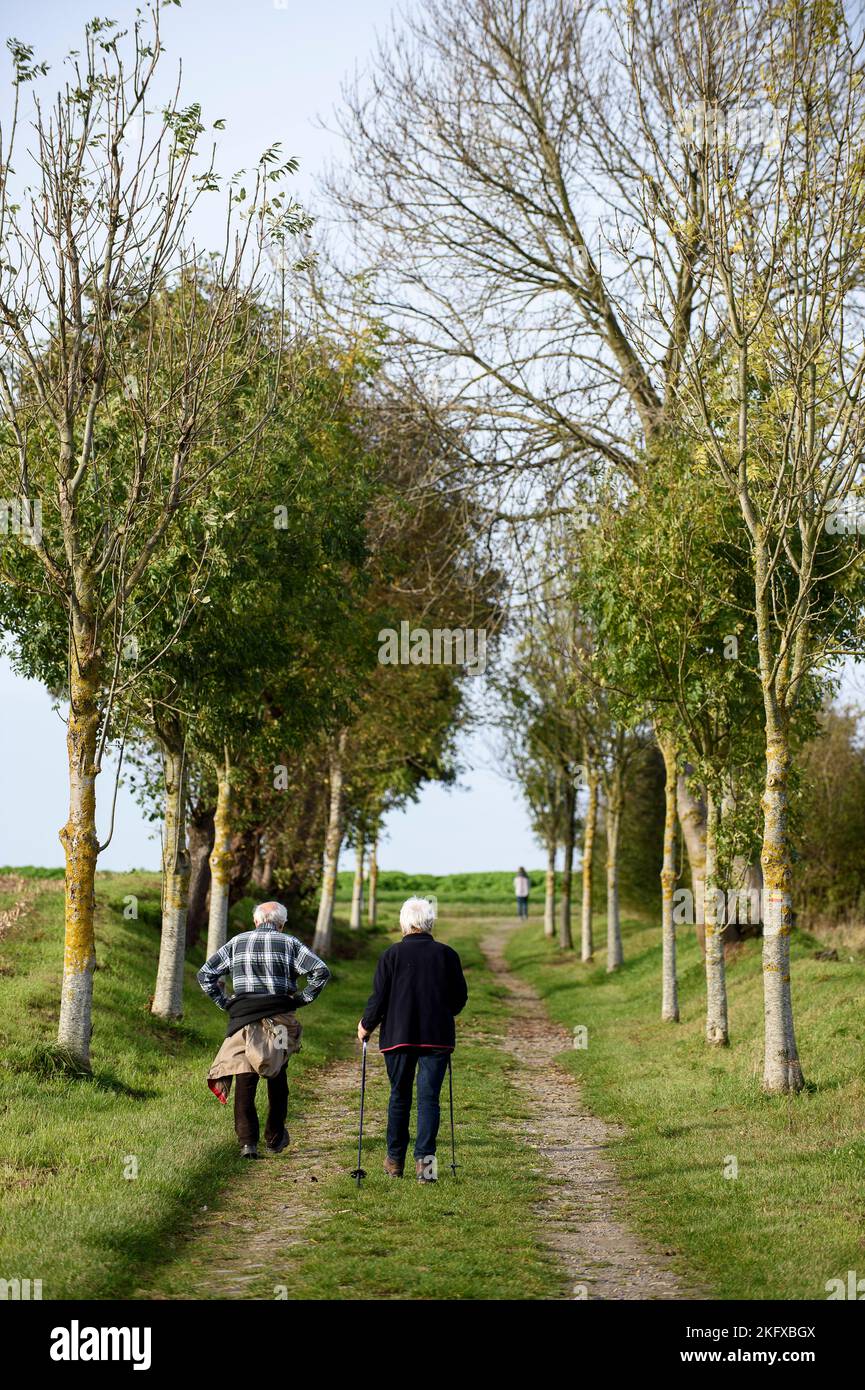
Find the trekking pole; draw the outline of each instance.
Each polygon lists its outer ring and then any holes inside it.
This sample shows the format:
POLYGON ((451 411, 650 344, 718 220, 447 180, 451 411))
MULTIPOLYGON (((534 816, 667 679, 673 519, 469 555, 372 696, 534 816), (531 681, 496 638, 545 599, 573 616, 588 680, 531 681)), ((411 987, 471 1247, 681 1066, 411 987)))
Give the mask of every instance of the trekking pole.
POLYGON ((358 1161, 356 1169, 351 1172, 350 1176, 356 1178, 358 1190, 361 1185, 361 1179, 366 1176, 365 1170, 361 1167, 363 1122, 364 1112, 365 1087, 367 1052, 367 1042, 365 1038, 362 1045, 362 1065, 360 1111, 358 1147, 358 1161))
POLYGON ((448 1059, 449 1095, 450 1121, 451 1127, 451 1142, 452 1156, 451 1167, 454 1177, 456 1177, 455 1141, 453 1095, 452 1059, 449 1054, 448 1059))

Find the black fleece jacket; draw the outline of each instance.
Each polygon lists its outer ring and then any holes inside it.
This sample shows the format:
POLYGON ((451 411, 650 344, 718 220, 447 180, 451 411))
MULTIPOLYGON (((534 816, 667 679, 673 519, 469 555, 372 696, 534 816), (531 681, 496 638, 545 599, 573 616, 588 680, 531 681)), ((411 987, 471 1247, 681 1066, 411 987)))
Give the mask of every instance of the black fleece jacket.
POLYGON ((455 1045, 455 1017, 465 1006, 468 992, 459 956, 452 948, 436 940, 427 931, 409 934, 383 952, 377 963, 372 993, 367 1003, 361 1024, 371 1032, 381 1023, 379 1046, 382 1051, 408 1047, 453 1049, 455 1045))
POLYGON ((272 994, 248 993, 232 997, 228 1005, 228 1017, 225 1037, 230 1037, 247 1025, 281 1013, 294 1012, 305 1003, 298 994, 272 994))

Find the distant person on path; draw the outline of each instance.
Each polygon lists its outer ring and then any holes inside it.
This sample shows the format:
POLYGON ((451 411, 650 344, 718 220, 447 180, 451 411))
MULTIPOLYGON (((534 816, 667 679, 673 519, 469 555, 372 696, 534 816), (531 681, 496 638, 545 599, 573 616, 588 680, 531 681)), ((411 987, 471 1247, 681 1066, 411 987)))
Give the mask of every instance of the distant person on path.
POLYGON ((258 904, 253 913, 254 930, 237 934, 208 959, 196 976, 203 990, 229 1017, 225 1040, 208 1074, 208 1086, 223 1104, 227 1102, 233 1078, 236 1082, 234 1109, 235 1127, 243 1159, 258 1159, 259 1121, 256 1106, 256 1092, 260 1076, 266 1077, 269 1107, 265 1130, 267 1151, 276 1155, 290 1143, 285 1123, 288 1105, 287 1065, 289 1056, 299 1050, 302 1030, 295 1010, 313 1002, 331 977, 328 967, 296 937, 283 935, 287 914, 285 906, 277 902, 258 904), (235 992, 227 997, 220 985, 223 977, 231 975, 235 992), (297 991, 298 976, 306 976, 306 985, 302 992, 297 991))
POLYGON ((514 889, 517 905, 517 918, 528 918, 528 900, 530 889, 529 879, 524 868, 520 866, 514 880, 514 889))
POLYGON ((402 939, 385 950, 378 960, 372 991, 356 1033, 362 1043, 381 1025, 379 1043, 391 1083, 384 1171, 389 1177, 402 1178, 408 1146, 414 1082, 417 1076, 417 1127, 414 1151, 416 1177, 419 1182, 436 1181, 436 1142, 440 1120, 440 1091, 455 1044, 455 1017, 464 1008, 468 992, 459 956, 451 947, 434 939, 435 910, 428 900, 414 897, 403 903, 399 917, 402 939))

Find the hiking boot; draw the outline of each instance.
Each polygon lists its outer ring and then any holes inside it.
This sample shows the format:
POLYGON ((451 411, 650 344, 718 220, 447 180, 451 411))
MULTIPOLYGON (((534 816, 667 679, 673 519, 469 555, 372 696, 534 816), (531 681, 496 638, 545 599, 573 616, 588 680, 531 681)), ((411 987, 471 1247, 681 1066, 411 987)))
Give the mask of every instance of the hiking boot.
POLYGON ((244 1144, 241 1148, 240 1157, 244 1159, 258 1159, 257 1144, 244 1144))
POLYGON ((402 1178, 404 1171, 404 1161, 392 1157, 388 1154, 384 1161, 384 1171, 387 1176, 393 1178, 402 1178))
POLYGON ((430 1155, 425 1157, 416 1159, 416 1177, 418 1182, 425 1183, 432 1183, 437 1181, 437 1164, 435 1155, 430 1155))
POLYGON ((276 1142, 266 1142, 266 1148, 268 1153, 274 1155, 279 1154, 289 1145, 290 1137, 286 1128, 284 1128, 282 1135, 276 1142))

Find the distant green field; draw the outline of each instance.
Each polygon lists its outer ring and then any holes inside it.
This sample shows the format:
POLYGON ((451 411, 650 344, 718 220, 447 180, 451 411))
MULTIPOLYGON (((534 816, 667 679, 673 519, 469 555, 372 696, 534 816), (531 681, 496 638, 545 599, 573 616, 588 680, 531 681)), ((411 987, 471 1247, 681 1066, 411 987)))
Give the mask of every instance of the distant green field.
MULTIPOLYGON (((413 895, 434 894, 441 903, 467 902, 474 903, 513 901, 513 882, 517 866, 512 871, 478 872, 438 875, 420 873, 412 874, 394 870, 379 871, 377 894, 380 901, 393 901, 413 895)), ((345 870, 338 875, 338 894, 340 898, 351 897, 353 873, 345 870)), ((545 874, 543 870, 527 870, 533 893, 543 892, 545 874)))

